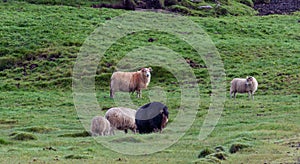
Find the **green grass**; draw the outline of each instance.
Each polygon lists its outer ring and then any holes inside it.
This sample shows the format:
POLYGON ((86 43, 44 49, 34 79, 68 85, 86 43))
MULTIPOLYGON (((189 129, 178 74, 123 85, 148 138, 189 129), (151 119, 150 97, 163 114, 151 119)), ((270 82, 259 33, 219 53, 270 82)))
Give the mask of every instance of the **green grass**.
MULTIPOLYGON (((198 112, 191 128, 175 144, 155 154, 134 156, 121 154, 108 149, 89 136, 80 120, 82 119, 75 109, 72 90, 72 70, 81 46, 85 40, 95 29, 110 19, 128 11, 105 9, 97 9, 80 7, 40 5, 14 2, 4 3, 0 2, 0 35, 2 39, 0 45, 0 163, 20 163, 41 162, 76 163, 100 161, 104 163, 115 163, 119 162, 130 163, 155 163, 159 162, 174 163, 209 163, 213 162, 232 163, 238 161, 242 163, 273 163, 287 162, 296 163, 299 157, 300 126, 299 81, 300 31, 299 26, 300 14, 264 16, 247 16, 212 18, 187 17, 203 28, 209 35, 215 44, 222 58, 226 73, 227 94, 224 110, 218 123, 213 132, 203 141, 198 140, 199 132, 209 108, 211 88, 208 73, 205 67, 192 69, 199 80, 200 96, 198 112), (230 80, 235 77, 244 77, 248 75, 254 75, 260 84, 254 101, 247 100, 247 95, 237 94, 237 100, 230 100, 228 92, 230 80), (208 154, 203 158, 198 158, 200 151, 211 148, 214 152, 208 154), (243 147, 231 155, 230 150, 233 145, 243 147), (222 147, 222 151, 218 152, 215 147, 222 147), (24 65, 27 70, 24 76, 24 65), (33 68, 34 64, 38 66, 33 68)), ((154 45, 167 47, 200 65, 206 66, 204 62, 197 57, 197 53, 188 44, 173 36, 165 33, 152 31, 145 31, 128 35, 117 42, 106 52, 105 57, 99 63, 99 67, 96 72, 96 97, 102 109, 107 109, 116 105, 114 101, 109 98, 109 79, 119 60, 127 53, 139 47, 154 45), (148 42, 148 38, 154 38, 155 42, 148 42)), ((179 85, 169 71, 156 66, 153 70, 152 79, 148 90, 143 91, 143 99, 137 99, 132 95, 133 105, 140 106, 149 102, 152 94, 151 89, 158 86, 163 88, 170 114, 170 124, 174 122, 181 99, 181 93, 179 85)), ((152 139, 156 135, 143 136, 130 134, 126 137, 112 140, 121 143, 144 143, 146 138, 152 139)), ((179 124, 177 129, 166 129, 166 132, 175 132, 181 128, 179 124)), ((102 115, 106 111, 95 111, 102 115)))
MULTIPOLYGON (((56 157, 62 162, 71 162, 70 159, 79 162, 84 159, 90 162, 97 161, 115 162, 120 159, 132 163, 139 163, 141 160, 150 162, 155 159, 158 160, 171 162, 186 162, 197 161, 201 150, 205 148, 214 149, 221 146, 226 155, 226 159, 222 162, 238 161, 245 161, 253 159, 249 161, 261 161, 263 156, 267 161, 283 161, 290 160, 294 162, 299 152, 295 148, 289 145, 299 143, 299 99, 298 95, 286 95, 286 100, 279 95, 257 95, 255 101, 249 101, 244 97, 240 97, 238 101, 227 99, 225 104, 225 109, 219 122, 214 130, 205 141, 198 141, 199 131, 208 109, 208 97, 203 94, 201 104, 196 119, 191 127, 181 139, 170 147, 158 153, 149 155, 133 156, 123 155, 112 151, 104 147, 90 136, 85 134, 83 127, 78 118, 76 111, 72 105, 72 99, 71 92, 52 91, 36 92, 38 93, 13 91, 1 93, 1 119, 14 120, 18 122, 1 124, 1 138, 4 144, 1 144, 1 152, 6 155, 1 157, 1 163, 5 163, 16 156, 20 156, 16 161, 30 161, 36 158, 40 161, 52 162, 56 157), (19 141, 12 138, 18 134, 29 134, 36 136, 36 140, 19 141), (230 152, 231 147, 237 144, 246 145, 246 148, 241 149, 232 155, 230 152), (28 129, 51 129, 45 133, 38 130, 31 130, 28 133, 28 129), (51 147, 57 151, 48 150, 47 147, 51 147), (287 156, 286 152, 290 152, 290 156, 287 156), (45 127, 43 128, 31 128, 33 127, 45 127), (23 95, 27 95, 25 99, 23 95), (23 105, 19 104, 23 101, 23 105)), ((144 139, 135 138, 120 138, 117 142, 144 142, 144 139)), ((176 113, 172 107, 173 103, 170 101, 170 118, 173 119, 176 113)), ((213 154, 200 161, 207 160, 218 154, 213 154)), ((98 93, 101 97, 105 96, 105 93, 98 93)), ((107 98, 100 98, 99 101, 105 101, 107 98)))

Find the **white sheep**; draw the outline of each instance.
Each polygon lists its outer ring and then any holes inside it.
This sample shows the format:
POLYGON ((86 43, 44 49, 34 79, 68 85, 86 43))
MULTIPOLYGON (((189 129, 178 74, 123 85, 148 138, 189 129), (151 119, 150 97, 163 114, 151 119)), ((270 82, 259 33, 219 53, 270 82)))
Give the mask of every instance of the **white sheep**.
POLYGON ((110 135, 114 134, 113 129, 114 128, 111 128, 110 122, 105 118, 101 116, 97 116, 93 117, 93 118, 91 122, 91 130, 92 136, 99 136, 110 135))
POLYGON ((127 133, 129 129, 135 133, 137 128, 135 122, 135 117, 136 111, 132 109, 128 108, 120 107, 113 107, 115 108, 111 108, 106 112, 105 117, 110 123, 113 129, 124 130, 125 133, 127 133))
POLYGON ((249 76, 249 78, 247 75, 246 79, 242 78, 235 78, 231 81, 230 94, 231 99, 232 97, 232 93, 235 99, 236 97, 236 93, 248 93, 250 100, 250 96, 252 96, 253 101, 254 99, 254 94, 257 89, 258 85, 258 84, 257 80, 253 77, 249 76))
POLYGON ((152 69, 151 67, 148 68, 143 68, 140 70, 136 72, 114 72, 111 77, 110 88, 110 97, 113 98, 114 98, 115 91, 116 92, 122 91, 123 92, 130 92, 134 93, 136 90, 137 94, 138 99, 139 98, 143 97, 141 95, 141 91, 142 89, 146 89, 150 82, 151 77, 151 73, 152 69))

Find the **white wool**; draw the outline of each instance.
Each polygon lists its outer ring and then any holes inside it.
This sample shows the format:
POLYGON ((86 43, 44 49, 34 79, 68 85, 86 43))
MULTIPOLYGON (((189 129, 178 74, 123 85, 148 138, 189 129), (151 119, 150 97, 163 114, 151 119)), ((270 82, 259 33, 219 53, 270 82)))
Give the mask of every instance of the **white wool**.
POLYGON ((151 74, 150 72, 152 71, 151 67, 147 68, 143 68, 139 71, 135 72, 117 72, 113 73, 111 77, 110 88, 110 97, 112 98, 114 97, 114 93, 117 92, 121 91, 122 92, 132 92, 132 93, 136 91, 138 97, 141 97, 141 90, 147 88, 150 82, 151 78, 151 74))
POLYGON ((106 112, 105 117, 110 123, 113 129, 124 130, 126 134, 128 129, 129 129, 135 133, 136 131, 135 117, 136 111, 132 109, 128 108, 120 107, 113 107, 115 108, 111 108, 106 112))
POLYGON ((250 99, 251 95, 253 100, 254 98, 254 94, 256 91, 258 87, 258 83, 256 79, 253 77, 248 77, 246 78, 234 78, 231 82, 230 93, 231 99, 233 95, 235 99, 236 97, 236 93, 248 93, 250 99))
POLYGON ((109 121, 105 118, 101 116, 96 116, 92 119, 91 124, 91 130, 92 136, 97 136, 112 135, 113 133, 113 129, 112 129, 109 121))

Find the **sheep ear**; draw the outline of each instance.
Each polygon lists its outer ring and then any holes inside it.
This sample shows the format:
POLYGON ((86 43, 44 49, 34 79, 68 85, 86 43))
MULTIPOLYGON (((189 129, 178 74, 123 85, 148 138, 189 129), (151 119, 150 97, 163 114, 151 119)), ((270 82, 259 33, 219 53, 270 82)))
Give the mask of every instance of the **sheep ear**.
POLYGON ((148 68, 150 72, 152 72, 152 68, 150 67, 148 68))

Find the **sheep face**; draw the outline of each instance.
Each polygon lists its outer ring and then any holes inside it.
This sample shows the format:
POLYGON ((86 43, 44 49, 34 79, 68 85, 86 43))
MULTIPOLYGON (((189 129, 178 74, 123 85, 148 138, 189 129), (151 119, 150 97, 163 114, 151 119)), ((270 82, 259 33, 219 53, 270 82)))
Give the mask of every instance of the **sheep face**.
POLYGON ((246 82, 246 86, 250 87, 252 83, 253 79, 254 78, 250 76, 249 78, 247 75, 246 82))
POLYGON ((140 70, 143 74, 144 76, 149 77, 151 76, 151 73, 149 73, 153 70, 152 69, 151 67, 147 68, 143 68, 140 70))
POLYGON ((167 117, 164 113, 163 116, 161 127, 162 129, 165 128, 168 122, 168 115, 167 117))

